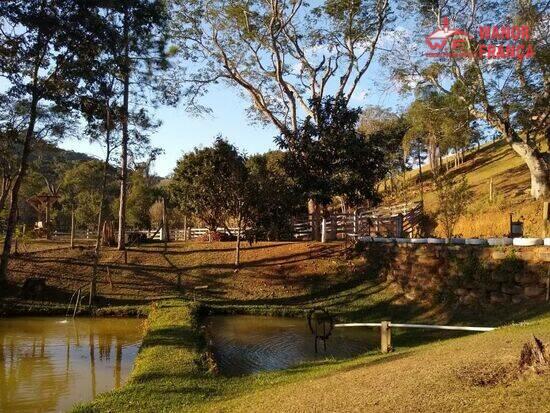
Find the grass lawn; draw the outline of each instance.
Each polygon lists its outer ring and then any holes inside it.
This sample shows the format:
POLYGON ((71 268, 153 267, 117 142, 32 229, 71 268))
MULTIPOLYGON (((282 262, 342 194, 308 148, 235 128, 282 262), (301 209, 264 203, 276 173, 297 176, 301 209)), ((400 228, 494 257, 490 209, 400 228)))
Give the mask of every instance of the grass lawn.
MULTIPOLYGON (((524 231, 527 236, 541 237, 542 231, 542 202, 534 200, 530 194, 530 176, 528 168, 522 160, 503 140, 484 145, 479 151, 471 151, 466 157, 465 163, 456 169, 451 170, 451 174, 465 177, 473 190, 476 199, 470 204, 469 213, 459 221, 455 229, 456 235, 461 234, 466 237, 480 237, 501 236, 509 233, 509 214, 513 212, 515 220, 521 219, 524 223, 524 231), (490 203, 489 196, 489 187, 491 179, 493 180, 494 200, 490 203)), ((405 191, 397 195, 393 195, 388 191, 385 195, 384 203, 389 205, 398 202, 420 200, 420 185, 417 181, 418 170, 414 170, 407 173, 407 187, 405 191)), ((424 205, 426 210, 433 215, 438 208, 435 190, 428 167, 423 167, 424 179, 424 205)), ((442 228, 438 227, 435 232, 439 236, 443 236, 442 228)), ((541 142, 543 150, 546 146, 545 142, 541 142)))
POLYGON ((148 330, 128 383, 122 389, 101 395, 91 403, 75 407, 75 412, 123 412, 256 411, 260 412, 297 411, 417 411, 430 412, 453 411, 509 411, 544 412, 550 409, 550 372, 539 374, 529 371, 518 374, 516 368, 522 346, 534 335, 550 343, 550 313, 546 307, 542 314, 519 324, 510 325, 491 332, 417 345, 404 335, 395 337, 396 352, 386 355, 371 353, 348 361, 313 363, 286 370, 243 377, 225 378, 208 372, 208 364, 202 357, 201 337, 198 333, 196 308, 178 300, 157 304, 150 312, 148 330))

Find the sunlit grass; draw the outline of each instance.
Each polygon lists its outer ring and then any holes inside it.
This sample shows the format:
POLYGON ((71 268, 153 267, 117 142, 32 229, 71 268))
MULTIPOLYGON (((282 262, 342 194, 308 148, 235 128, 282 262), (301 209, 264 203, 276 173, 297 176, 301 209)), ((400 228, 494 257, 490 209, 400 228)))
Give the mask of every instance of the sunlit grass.
POLYGON ((415 332, 416 338, 411 335, 396 334, 394 341, 396 352, 386 355, 372 352, 351 360, 303 364, 291 369, 248 376, 227 378, 210 373, 201 358, 204 349, 197 325, 197 307, 178 300, 158 304, 150 313, 148 330, 128 384, 121 389, 100 396, 92 402, 75 408, 75 412, 128 412, 253 411, 462 411, 498 411, 504 405, 511 411, 543 411, 550 403, 550 375, 526 375, 517 380, 483 387, 474 385, 478 375, 485 374, 488 369, 514 368, 523 343, 532 339, 533 333, 546 342, 550 342, 550 316, 547 310, 523 323, 505 327, 490 333, 477 334, 459 338, 442 340, 435 336, 424 338, 429 344, 419 345, 423 331, 415 332))

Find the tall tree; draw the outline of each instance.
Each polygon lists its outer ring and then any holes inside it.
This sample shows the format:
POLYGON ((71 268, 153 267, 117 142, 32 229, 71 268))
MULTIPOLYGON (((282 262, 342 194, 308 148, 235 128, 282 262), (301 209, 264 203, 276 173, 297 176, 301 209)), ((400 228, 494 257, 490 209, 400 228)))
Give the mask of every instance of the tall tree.
MULTIPOLYGON (((427 58, 415 48, 395 48, 402 53, 396 53, 393 58, 394 74, 408 86, 423 83, 430 84, 444 94, 453 94, 463 102, 472 117, 486 123, 499 132, 504 139, 525 163, 529 169, 531 177, 531 195, 537 199, 550 199, 550 153, 539 145, 543 139, 548 141, 550 122, 550 84, 548 80, 548 45, 547 26, 548 4, 542 1, 468 0, 416 0, 416 13, 412 15, 418 25, 425 28, 425 36, 437 27, 444 28, 443 17, 448 18, 452 27, 468 31, 473 37, 463 36, 460 40, 462 47, 461 57, 452 56, 435 60, 427 58), (535 55, 524 58, 487 58, 488 44, 495 43, 479 36, 481 27, 494 25, 507 26, 521 25, 529 27, 529 39, 518 39, 515 43, 522 46, 524 51, 530 45, 535 55)), ((414 44, 416 40, 404 34, 401 39, 409 44, 414 44)))
POLYGON ((389 164, 387 154, 400 149, 400 143, 394 148, 382 131, 366 136, 358 130, 361 109, 348 109, 345 99, 328 97, 319 102, 312 102, 312 106, 316 106, 319 114, 318 122, 314 122, 311 118, 306 118, 299 130, 292 149, 283 136, 276 141, 284 149, 290 149, 286 162, 286 170, 295 177, 309 197, 321 205, 327 206, 335 196, 344 196, 348 205, 357 206, 366 200, 375 204, 378 200, 376 185, 388 172, 389 164))
POLYGON ((153 84, 156 78, 154 75, 155 69, 161 69, 166 67, 165 52, 167 13, 165 0, 124 0, 112 4, 110 9, 118 14, 113 20, 113 27, 118 34, 118 44, 115 45, 114 50, 118 57, 118 63, 122 88, 122 100, 120 121, 122 134, 121 143, 121 167, 119 213, 118 250, 125 250, 126 211, 127 207, 129 146, 131 142, 130 124, 131 120, 131 109, 130 94, 134 99, 134 104, 139 96, 144 97, 147 86, 151 86, 150 90, 154 90, 153 84))
POLYGON ((26 112, 21 154, 17 175, 13 183, 11 201, 8 215, 6 233, 0 266, 0 280, 5 280, 12 240, 16 224, 18 195, 27 170, 33 143, 54 126, 45 122, 41 114, 53 111, 58 114, 65 113, 75 107, 76 90, 83 75, 92 64, 99 42, 102 22, 94 12, 94 5, 87 1, 59 0, 46 1, 40 0, 7 0, 0 3, 0 45, 0 73, 9 83, 8 95, 12 101, 26 106, 26 112))
POLYGON ((247 181, 248 175, 244 158, 233 145, 219 137, 211 147, 197 149, 183 156, 178 162, 171 181, 171 189, 172 197, 187 214, 196 216, 206 224, 211 232, 219 226, 229 227, 228 223, 232 218, 236 223, 238 228, 237 233, 235 264, 239 266, 239 257, 242 225, 247 221, 247 213, 251 199, 248 195, 247 181))
MULTIPOLYGON (((179 72, 179 79, 186 84, 183 95, 189 108, 200 112, 206 109, 200 104, 200 99, 212 84, 222 83, 235 87, 248 97, 250 104, 248 112, 252 120, 273 125, 292 149, 302 121, 307 117, 314 123, 318 122, 321 108, 309 104, 310 100, 319 102, 330 94, 341 96, 346 105, 357 92, 374 59, 379 41, 390 20, 389 0, 355 0, 351 1, 325 0, 314 5, 306 1, 266 0, 241 1, 211 0, 176 0, 171 31, 184 62, 193 62, 179 72)), ((313 199, 308 204, 312 215, 317 216, 319 210, 313 199)))
POLYGON ((252 115, 258 120, 273 124, 286 139, 292 139, 299 129, 299 121, 308 115, 314 123, 318 120, 318 107, 308 105, 310 99, 321 100, 328 93, 341 95, 346 104, 358 90, 359 84, 371 66, 380 37, 389 19, 390 12, 388 0, 358 0, 350 1, 326 0, 315 6, 301 0, 294 1, 274 0, 234 1, 177 0, 173 16, 172 34, 183 58, 194 63, 180 72, 180 79, 188 83, 183 93, 191 109, 203 110, 199 100, 211 84, 222 82, 239 89, 250 98, 252 115))
POLYGON ((396 188, 396 177, 403 176, 409 167, 407 161, 406 153, 403 149, 403 144, 404 136, 409 126, 404 116, 395 113, 387 109, 375 106, 369 106, 363 110, 358 128, 359 131, 366 136, 367 140, 377 140, 383 147, 382 149, 385 154, 385 163, 387 166, 387 177, 392 185, 392 190, 396 188))

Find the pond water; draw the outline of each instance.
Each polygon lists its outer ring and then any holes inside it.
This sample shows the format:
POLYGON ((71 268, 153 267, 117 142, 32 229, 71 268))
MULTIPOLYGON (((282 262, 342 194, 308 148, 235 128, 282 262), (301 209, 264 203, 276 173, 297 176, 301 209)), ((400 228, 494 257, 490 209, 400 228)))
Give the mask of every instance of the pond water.
POLYGON ((365 328, 344 328, 334 329, 327 343, 327 352, 324 351, 321 343, 318 355, 314 350, 314 339, 308 327, 305 319, 277 317, 253 316, 237 315, 239 316, 214 316, 207 318, 206 323, 209 339, 213 347, 213 351, 221 373, 227 376, 236 376, 291 367, 303 362, 330 359, 346 359, 379 348, 380 336, 377 330, 365 328))
POLYGON ((0 412, 53 412, 66 411, 77 402, 90 400, 99 393, 120 387, 128 376, 139 348, 143 333, 142 320, 134 319, 117 319, 83 318, 72 319, 41 317, 16 318, 0 319, 0 412))

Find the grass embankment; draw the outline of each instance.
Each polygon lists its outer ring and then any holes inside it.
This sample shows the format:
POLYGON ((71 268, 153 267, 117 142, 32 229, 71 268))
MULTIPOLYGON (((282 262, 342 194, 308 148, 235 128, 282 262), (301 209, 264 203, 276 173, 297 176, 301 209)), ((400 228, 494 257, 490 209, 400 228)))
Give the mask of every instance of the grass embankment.
MULTIPOLYGON (((98 293, 101 297, 100 304, 114 306, 142 304, 151 300, 172 297, 182 297, 203 299, 221 304, 236 303, 253 305, 258 303, 283 304, 305 300, 313 294, 342 285, 357 275, 349 267, 341 244, 324 245, 316 243, 264 242, 242 247, 242 268, 236 273, 233 263, 234 243, 226 242, 170 242, 165 250, 162 244, 150 244, 129 249, 126 264, 122 252, 107 248, 102 254, 98 276, 98 293), (209 289, 196 291, 194 287, 206 285, 209 289)), ((92 272, 93 254, 91 250, 81 249, 67 249, 17 255, 10 260, 8 279, 9 286, 8 297, 16 298, 21 295, 20 288, 28 277, 44 278, 48 287, 44 298, 46 302, 66 304, 71 294, 78 288, 89 284, 92 272)))
MULTIPOLYGON (((121 315, 144 314, 146 306, 151 300, 174 298, 197 299, 220 313, 274 314, 303 316, 305 310, 314 306, 326 308, 344 320, 377 321, 384 319, 432 323, 467 322, 487 323, 517 321, 527 318, 538 310, 532 306, 518 305, 507 309, 505 313, 489 308, 485 313, 457 311, 451 306, 409 301, 403 293, 379 278, 380 272, 384 270, 384 260, 349 255, 342 244, 264 242, 244 247, 242 253, 242 268, 235 273, 233 263, 233 242, 172 242, 165 251, 162 245, 152 244, 128 250, 128 264, 124 264, 120 251, 108 250, 104 252, 98 274, 98 291, 100 298, 100 314, 121 315), (194 287, 208 285, 208 289, 195 291, 194 287)), ((64 314, 71 294, 80 286, 89 285, 92 268, 92 254, 90 250, 75 249, 27 254, 15 257, 10 261, 9 282, 9 293, 0 304, 0 314, 64 314), (27 277, 41 277, 46 279, 47 289, 44 300, 22 300, 20 288, 27 277)))
MULTIPOLYGON (((524 221, 524 231, 527 236, 541 237, 542 231, 542 203, 533 199, 530 194, 530 176, 528 168, 522 160, 503 140, 483 146, 479 151, 471 151, 466 157, 465 163, 459 167, 451 170, 450 174, 465 176, 474 193, 474 200, 470 205, 468 215, 461 219, 455 229, 455 234, 461 234, 466 237, 478 237, 501 236, 509 233, 509 214, 513 212, 514 220, 520 219, 524 221), (489 200, 489 186, 492 178, 494 194, 493 201, 489 200)), ((388 192, 384 203, 389 204, 406 200, 420 200, 420 185, 418 181, 418 169, 407 173, 407 188, 397 196, 392 196, 388 192)), ((429 169, 423 167, 424 177, 424 204, 426 211, 433 214, 437 209, 437 202, 435 190, 429 169)), ((442 228, 438 227, 435 232, 437 236, 443 236, 442 228)))
POLYGON ((371 353, 352 360, 313 363, 282 371, 243 377, 226 378, 210 373, 202 355, 201 338, 196 327, 197 311, 181 301, 171 301, 155 306, 149 317, 148 330, 128 383, 122 389, 101 395, 91 403, 76 407, 75 412, 115 412, 266 411, 422 411, 426 412, 455 411, 547 411, 550 404, 550 373, 536 374, 531 371, 519 372, 517 365, 522 345, 534 335, 550 343, 550 312, 521 324, 504 327, 496 331, 416 346, 407 346, 406 340, 396 337, 397 352, 386 355, 371 353))

